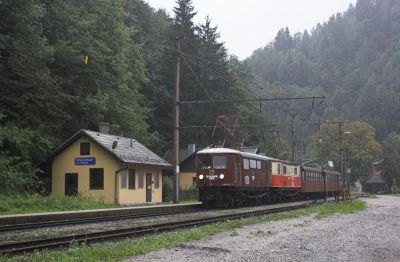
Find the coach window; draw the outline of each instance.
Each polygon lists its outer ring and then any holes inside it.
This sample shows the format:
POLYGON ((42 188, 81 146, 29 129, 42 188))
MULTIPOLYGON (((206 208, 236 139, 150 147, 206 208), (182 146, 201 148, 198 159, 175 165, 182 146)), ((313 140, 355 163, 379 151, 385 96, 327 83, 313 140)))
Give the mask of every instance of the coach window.
POLYGON ((200 169, 211 169, 212 165, 211 161, 211 157, 209 156, 201 156, 199 159, 199 163, 200 169))
POLYGON ((216 169, 226 169, 227 157, 228 156, 214 156, 213 161, 213 168, 216 169))
POLYGON ((257 161, 257 169, 262 169, 262 162, 261 161, 257 161))
POLYGON ((250 168, 255 169, 257 168, 257 165, 256 160, 251 159, 250 162, 250 168))
POLYGON ((243 162, 243 168, 247 170, 249 169, 249 159, 245 159, 244 157, 243 162))
POLYGON ((286 174, 287 172, 287 167, 285 166, 283 166, 283 174, 286 174))
POLYGON ((294 168, 294 175, 297 175, 297 168, 294 168))
POLYGON ((281 165, 279 163, 277 167, 278 167, 278 174, 281 174, 281 165))

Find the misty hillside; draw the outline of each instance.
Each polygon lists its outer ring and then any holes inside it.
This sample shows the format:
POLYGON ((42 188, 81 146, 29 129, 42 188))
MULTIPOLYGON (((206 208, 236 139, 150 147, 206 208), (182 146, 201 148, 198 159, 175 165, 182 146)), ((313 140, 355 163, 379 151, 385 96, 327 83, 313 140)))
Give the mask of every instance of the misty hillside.
POLYGON ((287 113, 291 111, 298 113, 297 117, 303 121, 307 121, 341 119, 366 121, 376 127, 378 139, 385 139, 390 132, 400 131, 400 2, 389 0, 359 0, 355 6, 350 6, 346 12, 332 16, 326 23, 316 25, 311 32, 291 34, 288 28, 280 30, 273 41, 264 47, 255 51, 247 61, 256 76, 256 83, 253 89, 260 95, 294 96, 299 95, 326 95, 327 99, 320 107, 300 104, 268 104, 264 105, 264 111, 274 116, 275 122, 287 118, 287 113))

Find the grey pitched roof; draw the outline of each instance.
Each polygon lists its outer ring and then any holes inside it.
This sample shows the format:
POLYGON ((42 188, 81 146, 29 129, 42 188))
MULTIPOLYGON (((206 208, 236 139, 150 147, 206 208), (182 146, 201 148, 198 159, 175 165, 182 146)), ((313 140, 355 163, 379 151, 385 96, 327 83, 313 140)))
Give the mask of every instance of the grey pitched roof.
POLYGON ((91 131, 82 129, 73 136, 62 145, 53 152, 50 157, 53 157, 77 139, 83 135, 86 135, 93 140, 119 160, 125 163, 144 164, 162 166, 169 167, 171 166, 168 162, 163 159, 146 147, 134 139, 91 131), (114 144, 115 148, 112 148, 114 144))
MULTIPOLYGON (((179 152, 179 161, 180 165, 182 163, 198 151, 200 150, 198 149, 197 148, 195 152, 188 152, 188 150, 186 149, 180 149, 179 152)), ((167 161, 172 163, 174 161, 173 150, 168 150, 166 154, 165 154, 163 158, 167 161)))
POLYGON ((370 179, 366 181, 368 182, 365 183, 370 184, 384 184, 386 183, 380 175, 377 175, 370 177, 370 179))

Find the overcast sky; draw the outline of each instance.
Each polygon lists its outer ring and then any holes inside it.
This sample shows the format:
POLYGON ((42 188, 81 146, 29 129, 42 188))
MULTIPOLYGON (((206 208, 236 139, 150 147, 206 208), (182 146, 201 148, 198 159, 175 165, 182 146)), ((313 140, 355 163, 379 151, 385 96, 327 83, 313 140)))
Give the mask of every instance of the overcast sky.
MULTIPOLYGON (((223 42, 228 49, 229 53, 237 55, 241 59, 248 57, 256 49, 264 46, 274 39, 279 29, 287 26, 292 34, 298 32, 302 32, 306 29, 310 31, 318 22, 324 22, 333 14, 345 11, 352 2, 354 6, 357 0, 193 0, 193 5, 198 13, 195 18, 195 23, 203 23, 207 14, 211 17, 213 25, 217 25, 223 42)), ((166 9, 168 13, 172 14, 172 10, 175 5, 175 0, 147 0, 152 7, 166 9)))

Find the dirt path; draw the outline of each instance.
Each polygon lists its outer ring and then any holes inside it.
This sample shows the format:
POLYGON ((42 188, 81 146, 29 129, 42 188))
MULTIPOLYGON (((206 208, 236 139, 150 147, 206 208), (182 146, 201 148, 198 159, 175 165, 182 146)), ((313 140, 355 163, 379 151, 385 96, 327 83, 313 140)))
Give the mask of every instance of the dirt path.
POLYGON ((400 197, 390 196, 379 196, 379 199, 366 199, 369 208, 364 212, 344 215, 335 215, 318 221, 312 217, 305 217, 281 221, 261 223, 256 225, 248 226, 206 238, 200 241, 195 241, 169 249, 164 249, 128 259, 127 261, 180 261, 184 262, 197 261, 201 262, 210 261, 331 261, 400 261, 400 197))

